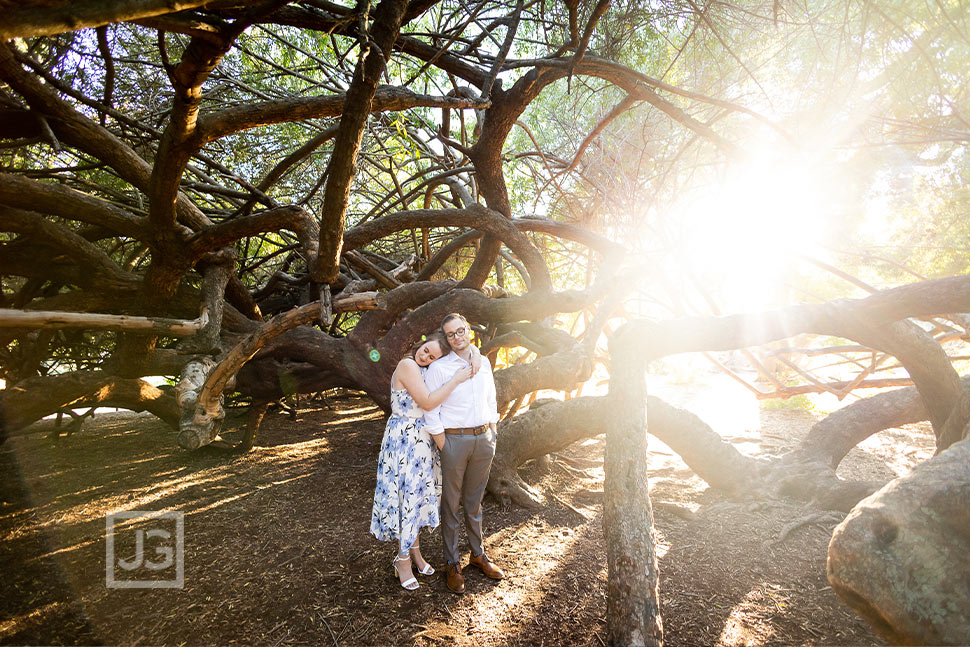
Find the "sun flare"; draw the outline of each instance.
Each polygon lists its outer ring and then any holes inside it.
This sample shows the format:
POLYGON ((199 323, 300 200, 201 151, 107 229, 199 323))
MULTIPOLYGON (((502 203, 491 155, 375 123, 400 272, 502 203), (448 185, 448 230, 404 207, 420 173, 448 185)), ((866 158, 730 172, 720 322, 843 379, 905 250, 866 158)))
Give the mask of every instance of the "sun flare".
POLYGON ((786 295, 784 280, 800 256, 820 256, 819 245, 825 233, 826 198, 831 192, 831 182, 811 159, 789 156, 762 154, 735 163, 714 181, 675 209, 672 220, 677 223, 677 241, 666 263, 679 266, 679 270, 670 267, 668 271, 689 273, 728 311, 747 311, 761 309, 784 303, 786 295))

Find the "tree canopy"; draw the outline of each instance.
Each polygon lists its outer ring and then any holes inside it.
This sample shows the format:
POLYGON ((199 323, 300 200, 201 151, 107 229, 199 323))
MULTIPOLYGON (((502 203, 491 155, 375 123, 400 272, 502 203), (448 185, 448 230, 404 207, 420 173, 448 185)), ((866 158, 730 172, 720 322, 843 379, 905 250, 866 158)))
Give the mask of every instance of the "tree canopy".
MULTIPOLYGON (((965 255, 967 154, 966 82, 970 25, 959 1, 755 3, 393 0, 346 5, 327 0, 72 2, 60 0, 6 6, 0 35, 0 247, 0 432, 13 433, 45 415, 100 405, 150 411, 179 429, 178 444, 193 449, 218 438, 224 394, 238 393, 252 401, 246 446, 251 446, 267 404, 284 396, 341 387, 361 390, 386 407, 389 376, 397 360, 450 311, 462 311, 476 327, 484 352, 503 359, 497 378, 500 408, 510 432, 489 490, 527 504, 534 499, 514 473, 519 462, 602 429, 602 422, 581 431, 564 421, 611 420, 618 403, 638 412, 648 400, 637 387, 515 414, 545 388, 579 395, 598 362, 637 381, 646 362, 677 352, 730 350, 811 333, 851 371, 836 379, 799 367, 797 384, 774 381, 776 396, 815 390, 845 395, 858 387, 915 384, 922 400, 898 415, 931 419, 941 450, 963 441, 969 412, 950 343, 965 337, 965 255), (159 375, 178 383, 174 391, 145 380, 159 375), (877 378, 887 366, 902 366, 908 375, 877 378), (616 348, 635 359, 632 367, 619 367, 616 348), (918 279, 917 287, 879 290, 918 279)), ((618 425, 612 446, 635 442, 643 427, 697 431, 697 441, 683 451, 704 479, 719 480, 704 466, 734 461, 702 428, 655 403, 656 425, 641 413, 618 425)), ((828 466, 875 427, 863 424, 824 431, 810 454, 828 466)), ((838 490, 852 506, 872 487, 849 487, 815 471, 812 492, 838 490)), ((637 630, 661 635, 647 604, 637 630)), ((648 514, 644 473, 633 471, 625 487, 639 488, 648 514)), ((765 375, 765 354, 746 354, 746 362, 765 375)), ((614 536, 619 543, 649 536, 630 528, 614 536)))

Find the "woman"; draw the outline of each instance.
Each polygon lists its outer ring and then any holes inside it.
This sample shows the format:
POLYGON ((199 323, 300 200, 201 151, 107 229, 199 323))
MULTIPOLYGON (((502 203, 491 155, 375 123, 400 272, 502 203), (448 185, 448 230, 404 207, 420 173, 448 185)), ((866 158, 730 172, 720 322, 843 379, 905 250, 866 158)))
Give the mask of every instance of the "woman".
POLYGON ((391 415, 387 422, 381 448, 370 531, 381 541, 399 541, 399 550, 392 563, 402 587, 413 591, 420 586, 412 573, 412 560, 421 575, 431 575, 436 571, 421 557, 418 535, 422 527, 436 528, 440 524, 439 502, 441 487, 440 460, 430 435, 424 431, 424 411, 439 406, 457 385, 469 379, 481 364, 480 355, 475 351, 473 365, 457 371, 447 383, 431 394, 425 385, 422 376, 425 367, 451 350, 442 333, 438 332, 425 338, 410 355, 399 362, 391 378, 391 415))

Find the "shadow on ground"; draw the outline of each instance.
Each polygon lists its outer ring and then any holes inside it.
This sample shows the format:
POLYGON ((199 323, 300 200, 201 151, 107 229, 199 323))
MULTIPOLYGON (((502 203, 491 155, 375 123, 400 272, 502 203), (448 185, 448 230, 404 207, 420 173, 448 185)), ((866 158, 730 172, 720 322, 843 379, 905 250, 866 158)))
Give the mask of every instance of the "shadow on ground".
MULTIPOLYGON (((211 448, 191 453, 175 447, 175 433, 151 416, 101 414, 81 432, 55 442, 41 434, 13 438, 0 448, 0 465, 3 469, 0 565, 6 581, 0 599, 0 642, 14 644, 503 645, 600 645, 604 643, 606 562, 601 527, 602 438, 573 446, 566 454, 585 468, 555 462, 548 473, 530 465, 522 473, 537 489, 559 496, 538 514, 485 501, 487 550, 510 576, 499 583, 467 570, 468 592, 463 597, 450 594, 439 577, 424 578, 418 592, 402 592, 391 572, 392 548, 367 534, 383 416, 364 399, 350 395, 331 401, 332 410, 309 401, 296 422, 272 411, 267 417, 256 450, 242 456, 211 448), (175 569, 122 571, 115 562, 137 556, 136 533, 164 527, 160 520, 121 520, 114 531, 115 560, 106 560, 106 515, 138 510, 184 513, 184 586, 180 588, 107 588, 105 571, 110 564, 118 577, 164 582, 175 569)), ((780 529, 805 511, 787 502, 740 503, 722 500, 659 443, 654 443, 652 497, 663 504, 656 513, 666 645, 881 644, 864 624, 836 600, 823 575, 829 528, 809 524, 775 544, 780 529), (697 510, 685 519, 675 512, 697 510)), ((770 439, 759 451, 793 444, 811 421, 771 419, 770 436, 741 438, 744 443, 770 439)), ((422 539, 425 557, 440 565, 440 532, 422 539)), ((144 561, 164 561, 145 541, 144 561)))

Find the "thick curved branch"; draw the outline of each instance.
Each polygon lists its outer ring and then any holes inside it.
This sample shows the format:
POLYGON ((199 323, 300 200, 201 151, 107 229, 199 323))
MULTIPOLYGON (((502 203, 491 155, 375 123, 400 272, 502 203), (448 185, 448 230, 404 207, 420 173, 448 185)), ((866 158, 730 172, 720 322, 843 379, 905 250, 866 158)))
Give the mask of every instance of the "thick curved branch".
MULTIPOLYGON (((416 331, 429 331, 438 328, 443 317, 450 312, 459 311, 472 322, 487 322, 492 323, 519 322, 525 320, 538 321, 550 315, 562 312, 576 312, 604 298, 612 286, 607 280, 601 280, 586 290, 557 292, 537 291, 520 296, 504 298, 490 298, 480 291, 461 287, 450 284, 440 289, 439 295, 425 299, 418 308, 412 301, 413 310, 397 322, 382 339, 382 344, 393 349, 403 349, 414 340, 411 336, 416 331)), ((411 283, 391 292, 389 296, 401 291, 411 294, 417 292, 419 284, 411 283)), ((356 343, 363 343, 372 338, 361 336, 356 343)), ((437 286, 445 282, 435 282, 429 285, 437 286)), ((376 327, 369 327, 368 331, 373 333, 376 327)), ((356 336, 359 326, 351 335, 356 336)))
POLYGON ((941 346, 928 334, 916 325, 902 319, 965 310, 970 306, 970 275, 923 282, 883 291, 862 299, 845 299, 817 305, 796 306, 754 315, 741 315, 666 321, 659 324, 636 322, 629 324, 643 339, 644 361, 683 351, 735 349, 781 339, 805 332, 818 333, 848 338, 895 355, 909 372, 927 407, 937 438, 938 451, 960 438, 970 412, 959 407, 962 391, 958 377, 941 346))
POLYGON ((539 406, 534 406, 524 413, 504 420, 500 423, 496 451, 488 478, 487 491, 503 499, 507 497, 526 507, 535 507, 537 502, 517 472, 517 467, 528 460, 562 450, 580 440, 597 436, 606 432, 612 413, 611 403, 607 397, 582 397, 563 402, 555 401, 539 406))
MULTIPOLYGON (((605 237, 578 226, 542 217, 522 217, 510 221, 521 231, 531 231, 543 233, 562 239, 580 243, 601 254, 611 266, 617 264, 627 255, 627 249, 605 237)), ((481 238, 485 234, 475 229, 452 239, 449 243, 438 250, 421 270, 415 280, 428 280, 446 263, 448 259, 464 247, 481 238)))
MULTIPOLYGON (((385 293, 385 305, 382 309, 364 313, 355 327, 348 335, 348 339, 354 344, 361 347, 379 338, 396 323, 402 312, 429 302, 454 289, 456 284, 452 281, 415 281, 385 293)), ((440 324, 440 320, 414 330, 431 331, 440 324)), ((391 347, 404 348, 413 340, 400 342, 397 346, 391 343, 391 347)), ((387 338, 383 338, 381 343, 386 343, 387 338)))
POLYGON ((485 87, 489 76, 486 71, 469 64, 457 56, 441 50, 439 47, 427 44, 413 36, 401 35, 395 44, 396 49, 426 62, 433 62, 435 66, 464 80, 481 89, 485 87))
POLYGON ((705 350, 728 350, 767 343, 807 332, 843 336, 844 328, 864 321, 872 328, 909 317, 922 317, 970 310, 970 274, 916 283, 883 291, 862 299, 842 299, 821 304, 799 305, 761 313, 669 320, 658 323, 636 322, 647 351, 647 361, 676 353, 705 350))
POLYGON ((44 244, 50 244, 69 256, 80 266, 86 270, 93 270, 105 278, 125 283, 131 276, 122 270, 105 252, 72 230, 48 220, 43 215, 11 208, 0 210, 0 230, 21 233, 37 239, 44 244))
MULTIPOLYGON (((928 333, 911 321, 897 321, 874 330, 868 322, 846 327, 846 337, 895 356, 908 372, 926 405, 937 440, 938 451, 947 445, 941 441, 948 419, 955 414, 960 419, 958 403, 961 396, 960 379, 942 346, 928 333)), ((959 425, 961 429, 967 420, 964 416, 959 425)))
POLYGON ((503 410, 509 403, 517 398, 540 389, 571 390, 591 377, 593 366, 592 358, 583 346, 576 344, 571 348, 526 363, 512 366, 495 372, 496 396, 499 410, 503 410))
MULTIPOLYGON (((344 114, 344 107, 348 102, 349 91, 345 96, 340 94, 312 97, 301 97, 239 105, 216 113, 205 115, 198 120, 199 146, 227 135, 266 125, 318 118, 335 117, 344 114)), ((418 94, 395 86, 383 86, 375 89, 372 101, 369 106, 368 113, 405 110, 418 107, 437 107, 449 109, 485 109, 491 104, 486 100, 418 94)))
MULTIPOLYGON (((907 387, 875 395, 853 403, 828 415, 812 426, 797 452, 823 460, 834 470, 850 450, 868 437, 885 429, 927 420, 929 415, 922 398, 915 387, 907 387)), ((970 387, 970 376, 963 380, 964 388, 970 387)))
POLYGON ((0 173, 0 203, 23 209, 40 212, 104 227, 124 236, 144 240, 147 233, 146 229, 147 221, 144 217, 135 216, 111 203, 58 184, 40 182, 9 173, 0 173))
POLYGON ((186 252, 193 260, 207 252, 215 250, 248 236, 252 236, 259 233, 288 229, 296 233, 308 258, 314 258, 318 241, 318 224, 308 211, 298 206, 286 206, 264 211, 253 215, 234 218, 209 227, 191 237, 185 242, 186 252))
POLYGON ((226 27, 226 23, 211 14, 207 14, 203 20, 186 13, 151 17, 130 21, 136 24, 158 31, 184 34, 191 37, 209 39, 218 43, 221 39, 221 34, 226 27))
POLYGON ((602 255, 613 263, 620 261, 627 253, 627 249, 622 245, 617 243, 606 237, 580 226, 547 218, 534 216, 527 216, 512 219, 512 223, 521 231, 530 231, 544 233, 562 239, 579 243, 593 250, 602 255))
POLYGON ((353 249, 394 232, 409 229, 428 228, 438 226, 469 227, 491 234, 504 243, 523 261, 532 277, 535 288, 541 290, 550 290, 552 286, 551 279, 542 257, 529 240, 507 219, 495 212, 477 204, 465 209, 421 210, 401 212, 374 220, 346 231, 344 235, 344 250, 353 249))
POLYGON ((46 1, 26 0, 4 8, 4 19, 0 25, 0 40, 43 36, 154 16, 158 16, 196 8, 209 4, 212 0, 125 0, 118 2, 105 2, 101 0, 74 0, 46 1))
MULTIPOLYGON (((218 425, 225 415, 220 402, 223 392, 242 367, 262 348, 269 342, 292 329, 319 319, 321 315, 321 302, 313 302, 275 317, 262 325, 232 348, 220 362, 206 376, 197 397, 182 396, 190 408, 183 412, 179 442, 182 447, 196 448, 212 441, 218 432, 218 425)), ((334 299, 332 306, 332 312, 379 308, 383 306, 383 298, 376 293, 358 293, 342 299, 334 299)), ((202 383, 201 377, 194 382, 202 383)))
POLYGON ((126 408, 135 411, 148 411, 176 428, 178 419, 178 412, 174 397, 140 379, 125 379, 98 371, 78 371, 59 375, 30 378, 0 391, 0 434, 21 428, 45 416, 66 408, 98 406, 126 408))

